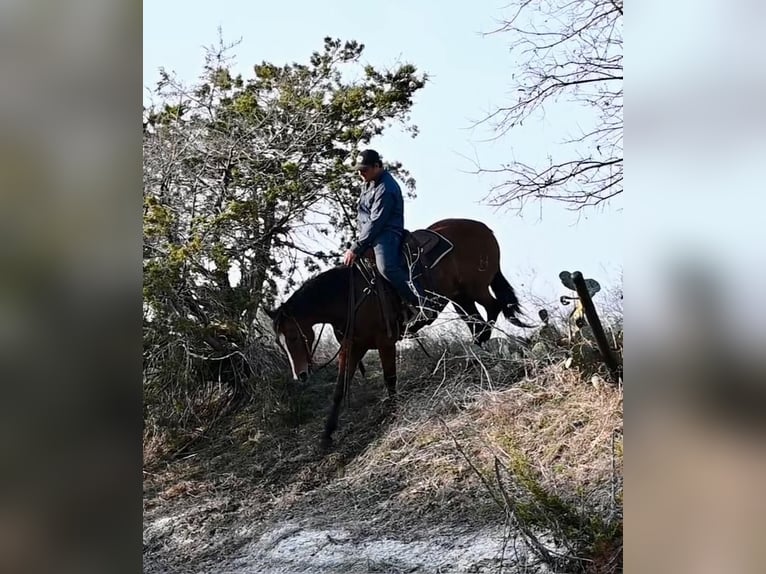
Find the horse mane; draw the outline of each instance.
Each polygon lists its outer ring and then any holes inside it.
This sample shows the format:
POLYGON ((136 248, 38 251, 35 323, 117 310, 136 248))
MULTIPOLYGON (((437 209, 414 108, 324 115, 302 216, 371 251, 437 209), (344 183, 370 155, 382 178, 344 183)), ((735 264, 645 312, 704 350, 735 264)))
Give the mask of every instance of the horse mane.
POLYGON ((278 327, 282 319, 286 316, 302 316, 316 310, 317 306, 323 305, 344 290, 348 290, 349 273, 353 268, 342 266, 338 266, 322 272, 309 279, 294 292, 277 310, 273 322, 274 328, 278 327))

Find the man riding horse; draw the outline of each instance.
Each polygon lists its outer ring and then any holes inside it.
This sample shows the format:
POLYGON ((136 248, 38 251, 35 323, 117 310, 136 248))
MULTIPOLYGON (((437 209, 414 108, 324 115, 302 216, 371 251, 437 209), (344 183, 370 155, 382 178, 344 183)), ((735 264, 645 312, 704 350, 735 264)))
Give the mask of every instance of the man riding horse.
POLYGON ((401 189, 389 171, 384 168, 380 155, 375 150, 367 149, 361 153, 360 161, 355 166, 365 184, 359 197, 357 227, 358 239, 344 255, 344 264, 350 266, 369 249, 373 250, 378 271, 392 286, 402 299, 405 311, 405 322, 411 325, 421 320, 431 320, 433 313, 427 304, 427 297, 420 282, 410 274, 401 250, 402 241, 404 236, 404 204, 401 189))

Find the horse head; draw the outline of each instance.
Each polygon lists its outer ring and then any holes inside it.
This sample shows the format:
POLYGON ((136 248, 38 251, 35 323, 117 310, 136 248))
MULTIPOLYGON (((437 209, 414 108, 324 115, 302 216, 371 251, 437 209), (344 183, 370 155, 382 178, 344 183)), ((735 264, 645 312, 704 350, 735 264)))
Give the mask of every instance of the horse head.
POLYGON ((266 313, 272 320, 272 326, 280 345, 286 353, 289 359, 294 379, 303 382, 307 380, 312 368, 312 350, 315 337, 312 324, 297 317, 282 305, 275 310, 264 309, 266 313))

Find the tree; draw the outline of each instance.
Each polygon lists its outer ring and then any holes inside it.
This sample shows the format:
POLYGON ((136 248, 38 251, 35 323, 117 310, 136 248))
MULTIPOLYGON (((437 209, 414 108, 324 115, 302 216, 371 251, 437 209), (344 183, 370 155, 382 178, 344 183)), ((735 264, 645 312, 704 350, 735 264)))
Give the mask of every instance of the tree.
POLYGON ((498 137, 505 135, 551 102, 564 99, 580 103, 595 112, 596 126, 584 132, 572 142, 577 144, 570 157, 550 159, 547 166, 531 166, 517 160, 493 169, 478 168, 480 172, 503 173, 507 179, 494 187, 485 200, 492 206, 522 206, 530 199, 548 199, 562 202, 575 209, 594 206, 617 197, 623 190, 622 18, 623 0, 587 0, 580 2, 569 0, 518 0, 512 4, 514 14, 492 33, 507 33, 511 39, 511 51, 517 58, 519 69, 513 80, 518 98, 507 105, 498 108, 482 121, 491 123, 498 137))
MULTIPOLYGON (((186 378, 188 384, 214 378, 240 390, 245 380, 258 372, 252 348, 261 335, 256 315, 262 304, 274 302, 279 278, 285 288, 293 287, 295 271, 302 266, 312 271, 336 259, 352 233, 351 217, 359 192, 358 180, 350 166, 349 157, 395 121, 416 135, 416 127, 408 124, 414 93, 425 85, 426 77, 408 63, 386 70, 358 66, 364 45, 325 37, 323 50, 312 53, 307 64, 294 63, 280 66, 266 62, 255 65, 250 80, 231 73, 231 46, 223 43, 207 50, 203 72, 198 82, 188 86, 163 70, 153 95, 159 102, 143 109, 145 377, 186 378), (313 240, 325 236, 329 249, 317 250, 313 240), (345 80, 356 69, 359 78, 345 80), (193 365, 180 372, 178 365, 193 365)), ((415 183, 399 163, 392 163, 412 192, 415 183)))

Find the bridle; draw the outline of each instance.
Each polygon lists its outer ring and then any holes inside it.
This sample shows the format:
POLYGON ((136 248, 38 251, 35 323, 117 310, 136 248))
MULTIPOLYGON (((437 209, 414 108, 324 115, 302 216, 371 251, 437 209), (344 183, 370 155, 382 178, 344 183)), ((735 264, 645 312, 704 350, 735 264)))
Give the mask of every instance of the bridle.
MULTIPOLYGON (((274 320, 275 331, 279 331, 278 326, 286 319, 292 320, 303 342, 304 350, 307 354, 308 358, 308 364, 310 372, 319 372, 333 362, 343 348, 343 342, 340 344, 338 349, 332 357, 317 368, 313 370, 313 358, 319 343, 326 324, 323 324, 319 335, 316 339, 313 350, 309 343, 308 338, 297 319, 292 315, 287 312, 282 311, 274 320)), ((355 301, 354 292, 354 275, 352 266, 352 271, 349 275, 349 303, 347 313, 347 319, 345 328, 343 332, 344 339, 350 339, 353 334, 353 326, 356 313, 364 300, 372 292, 369 286, 365 288, 359 301, 355 301)), ((353 265, 362 272, 362 276, 369 282, 371 282, 358 262, 353 265)), ((289 352, 277 337, 277 344, 289 357, 289 352)))
MULTIPOLYGON (((307 353, 309 370, 314 371, 313 367, 314 363, 313 359, 325 327, 325 324, 323 324, 318 337, 316 339, 313 348, 310 346, 308 338, 297 319, 291 315, 285 314, 275 322, 275 326, 277 326, 281 323, 283 319, 287 319, 292 320, 300 336, 304 346, 304 351, 307 353)), ((289 351, 282 343, 279 337, 277 337, 277 344, 285 353, 289 355, 289 351)), ((336 353, 332 358, 317 369, 315 370, 317 371, 321 370, 334 360, 338 353, 336 353)))

